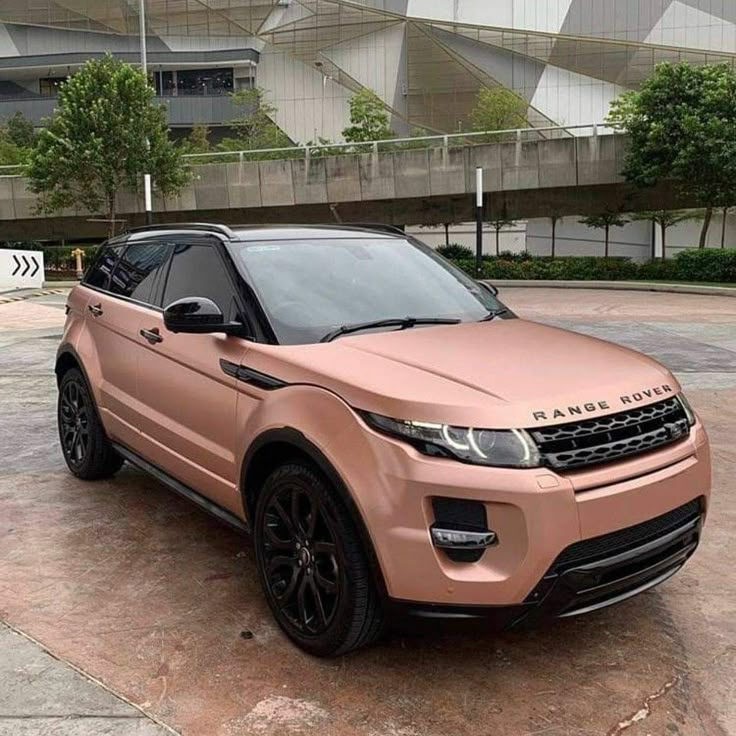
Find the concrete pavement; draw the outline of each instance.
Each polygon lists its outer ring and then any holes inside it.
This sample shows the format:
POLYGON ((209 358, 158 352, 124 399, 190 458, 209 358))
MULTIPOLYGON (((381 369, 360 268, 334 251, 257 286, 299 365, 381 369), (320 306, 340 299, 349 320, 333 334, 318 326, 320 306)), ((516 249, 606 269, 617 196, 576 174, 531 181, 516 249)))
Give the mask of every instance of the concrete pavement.
MULTIPOLYGON (((666 362, 676 373, 708 426, 713 444, 715 479, 713 501, 701 549, 677 576, 653 591, 599 613, 524 632, 474 636, 392 637, 369 650, 335 661, 317 661, 296 650, 275 627, 258 588, 253 557, 247 542, 127 465, 113 481, 83 484, 65 471, 55 438, 52 362, 63 318, 62 301, 54 297, 0 306, 0 444, 5 459, 0 467, 0 619, 38 640, 54 654, 182 734, 204 736, 319 734, 323 736, 436 736, 490 734, 497 736, 732 736, 736 731, 736 551, 732 542, 736 509, 731 480, 736 472, 736 301, 717 297, 664 294, 505 288, 501 295, 519 315, 566 326, 642 349, 666 362)), ((87 702, 88 714, 124 713, 123 705, 96 699, 71 669, 67 701, 49 693, 70 713, 75 702, 87 702)), ((28 654, 31 664, 0 670, 0 694, 19 668, 22 680, 34 680, 37 649, 28 654)), ((115 736, 147 732, 156 725, 133 717, 117 719, 115 736)), ((46 707, 44 698, 15 686, 17 712, 46 707)), ((0 630, 0 661, 8 658, 26 643, 0 630)), ((29 734, 20 720, 0 722, 8 734, 29 734)), ((52 733, 77 733, 60 721, 52 733)))
POLYGON ((0 623, 0 734, 7 736, 57 735, 82 736, 164 736, 173 732, 154 722, 135 707, 48 653, 38 644, 0 623))

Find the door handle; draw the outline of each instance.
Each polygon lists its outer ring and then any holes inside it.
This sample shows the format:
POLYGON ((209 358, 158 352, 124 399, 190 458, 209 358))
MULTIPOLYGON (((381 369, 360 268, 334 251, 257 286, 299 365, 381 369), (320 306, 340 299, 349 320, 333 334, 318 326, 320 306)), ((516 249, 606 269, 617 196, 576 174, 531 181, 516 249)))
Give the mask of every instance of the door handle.
POLYGON ((96 317, 100 316, 103 314, 103 310, 100 303, 96 305, 88 305, 88 310, 96 317))
POLYGON ((150 344, 154 344, 162 342, 163 338, 160 334, 158 328, 152 328, 151 330, 141 329, 139 334, 147 340, 150 344))

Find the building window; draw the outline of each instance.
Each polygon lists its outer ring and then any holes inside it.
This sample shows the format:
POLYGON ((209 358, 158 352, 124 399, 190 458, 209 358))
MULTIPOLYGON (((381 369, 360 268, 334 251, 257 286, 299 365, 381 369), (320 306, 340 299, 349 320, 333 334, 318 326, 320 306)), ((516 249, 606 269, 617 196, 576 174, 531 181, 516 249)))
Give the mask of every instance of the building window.
POLYGON ((215 69, 201 69, 166 71, 156 71, 153 76, 156 93, 160 96, 194 96, 198 95, 209 96, 225 95, 233 92, 233 68, 217 68, 215 69))
POLYGON ((67 77, 50 77, 48 78, 41 78, 39 81, 39 92, 42 97, 54 97, 58 96, 59 87, 66 81, 67 77))
POLYGON ((154 83, 157 96, 170 96, 175 94, 175 89, 174 72, 170 71, 158 71, 154 73, 154 83))
POLYGON ((217 69, 181 70, 176 71, 176 87, 178 95, 224 95, 233 92, 233 68, 228 68, 217 69))

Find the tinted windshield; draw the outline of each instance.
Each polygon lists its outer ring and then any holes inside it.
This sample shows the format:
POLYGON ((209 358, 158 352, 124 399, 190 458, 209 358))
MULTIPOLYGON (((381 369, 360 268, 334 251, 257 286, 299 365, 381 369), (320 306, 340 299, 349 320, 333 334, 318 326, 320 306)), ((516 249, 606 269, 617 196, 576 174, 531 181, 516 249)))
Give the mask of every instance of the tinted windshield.
POLYGON ((281 344, 317 343, 327 333, 342 326, 393 318, 442 318, 477 321, 501 306, 492 294, 438 256, 428 247, 399 238, 367 238, 344 239, 289 240, 231 243, 247 280, 257 293, 281 344))

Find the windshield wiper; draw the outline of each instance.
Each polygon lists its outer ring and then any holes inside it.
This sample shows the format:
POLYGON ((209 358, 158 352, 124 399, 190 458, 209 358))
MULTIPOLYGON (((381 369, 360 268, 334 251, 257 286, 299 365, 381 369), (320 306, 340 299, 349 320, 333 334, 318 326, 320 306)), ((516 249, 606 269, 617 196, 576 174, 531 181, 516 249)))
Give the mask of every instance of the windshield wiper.
POLYGON ((461 322, 461 319, 441 318, 423 318, 408 317, 404 318, 396 318, 379 320, 342 326, 328 333, 319 342, 329 342, 340 336, 372 328, 387 327, 395 326, 401 329, 408 329, 417 325, 446 324, 457 324, 461 322))
POLYGON ((495 310, 489 310, 488 314, 479 320, 479 322, 491 321, 497 317, 504 314, 510 311, 506 308, 503 308, 495 310))

